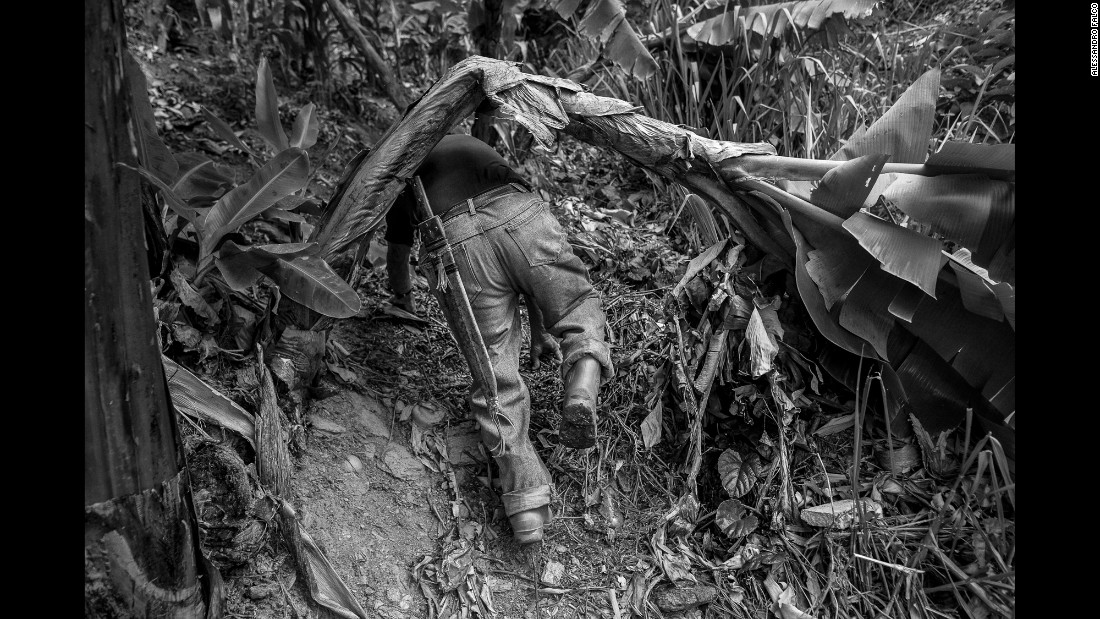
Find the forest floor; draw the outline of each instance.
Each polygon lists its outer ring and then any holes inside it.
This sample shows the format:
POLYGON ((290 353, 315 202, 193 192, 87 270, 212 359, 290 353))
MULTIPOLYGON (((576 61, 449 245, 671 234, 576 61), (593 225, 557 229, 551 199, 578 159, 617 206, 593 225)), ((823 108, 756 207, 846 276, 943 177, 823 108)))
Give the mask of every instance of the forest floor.
MULTIPOLYGON (((772 522, 775 531, 730 545, 713 515, 723 487, 715 463, 732 441, 710 427, 698 492, 704 514, 683 505, 688 428, 667 413, 665 441, 644 447, 642 422, 653 405, 647 399, 664 360, 658 341, 667 307, 666 295, 701 247, 677 228, 681 211, 667 187, 629 164, 569 140, 556 151, 516 163, 548 199, 603 297, 617 376, 605 385, 599 445, 579 452, 558 446, 554 424, 561 397, 561 381, 556 364, 530 370, 527 348, 522 351, 523 376, 532 393, 531 437, 554 478, 553 518, 543 543, 527 549, 515 544, 497 492, 496 470, 484 450, 464 399, 471 377, 422 276, 415 287, 421 320, 402 317, 389 308, 384 265, 384 241, 374 240, 354 285, 364 305, 356 317, 337 321, 330 334, 325 370, 305 401, 279 400, 292 420, 294 469, 287 501, 368 616, 395 618, 470 616, 517 618, 629 617, 652 609, 660 597, 664 617, 821 617, 835 588, 855 597, 842 570, 849 566, 847 533, 822 533, 803 524, 772 522), (832 552, 829 573, 794 574, 784 559, 810 553, 809 539, 832 552), (686 600, 680 613, 666 595, 674 580, 686 600), (671 533, 690 512, 689 545, 671 533)), ((314 603, 290 552, 262 514, 230 518, 218 498, 236 492, 254 506, 260 504, 253 463, 244 458, 247 480, 228 481, 223 472, 240 442, 219 429, 187 419, 179 424, 186 439, 205 547, 227 583, 227 617, 326 617, 329 612, 314 603)), ((147 76, 159 130, 173 153, 200 152, 242 181, 252 172, 244 155, 226 146, 204 122, 198 106, 205 106, 239 130, 246 144, 262 144, 251 131, 255 61, 244 61, 213 40, 165 53, 138 32, 129 32, 130 46, 147 76)), ((851 394, 820 375, 795 422, 801 443, 787 469, 803 503, 814 493, 831 497, 851 492, 853 405, 851 394)), ((320 129, 309 192, 321 201, 329 198, 347 163, 362 149, 373 145, 399 116, 383 97, 360 93, 358 117, 319 105, 320 129)), ((910 542, 943 486, 919 469, 897 479, 885 474, 877 453, 864 446, 858 491, 879 498, 889 519, 888 535, 910 542)), ((247 409, 255 407, 254 360, 248 355, 188 351, 179 361, 247 409)), ((307 91, 276 82, 285 116, 308 101, 307 91)), ((781 313, 790 343, 813 335, 804 318, 781 313)), ((763 454, 776 454, 760 422, 741 439, 763 454)), ((761 281, 764 296, 789 297, 788 285, 771 290, 761 281)), ((249 231, 260 239, 280 232, 270 226, 249 231)), ((775 455, 765 484, 772 483, 781 459, 775 455)), ((743 375, 738 390, 755 389, 743 375)), ((981 605, 970 605, 970 615, 981 616, 981 605)))
MULTIPOLYGON (((611 616, 634 571, 653 567, 648 538, 674 498, 667 490, 672 474, 658 457, 619 463, 613 480, 597 479, 609 445, 578 452, 557 446, 552 424, 561 400, 560 368, 552 363, 531 371, 526 346, 521 359, 532 402, 531 434, 556 483, 551 522, 543 543, 527 549, 515 544, 499 498, 495 467, 490 464, 464 400, 471 376, 421 275, 416 282, 421 321, 410 320, 390 313, 385 282, 384 241, 374 241, 356 286, 364 306, 358 316, 337 322, 329 339, 348 355, 330 350, 329 368, 304 406, 303 427, 288 499, 306 528, 364 607, 381 617, 424 617, 468 605, 475 612, 495 611, 500 617, 556 617, 611 616), (452 591, 450 602, 432 591, 444 571, 462 569, 472 564, 471 581, 487 585, 462 603, 452 591)), ((200 118, 199 104, 239 126, 249 124, 249 101, 233 101, 234 59, 190 51, 160 52, 131 33, 131 44, 149 81, 154 108, 165 142, 173 152, 201 152, 241 179, 251 172, 245 159, 222 143, 200 118)), ((285 546, 260 543, 246 559, 227 552, 215 556, 228 586, 228 617, 320 617, 285 546)), ((340 133, 342 139, 318 167, 310 192, 327 199, 346 162, 383 134, 398 114, 386 100, 371 96, 366 103, 379 111, 375 117, 348 119, 337 111, 321 110, 320 152, 340 133)), ((247 366, 222 357, 201 359, 194 369, 208 382, 250 407, 246 392, 254 386, 247 366)), ((220 470, 205 453, 191 458, 200 516, 228 485, 208 472, 220 470)), ((595 195, 603 206, 627 191, 620 179, 577 177, 569 193, 595 195)), ((553 207, 572 236, 605 223, 563 212, 560 199, 553 207)), ((217 441, 218 432, 186 423, 183 429, 193 447, 199 433, 217 441)), ((616 279, 597 275, 593 281, 605 296, 616 279)), ((657 204, 652 188, 639 187, 635 203, 644 192, 647 205, 657 204)), ((667 285, 632 295, 659 299, 667 285)), ((284 97, 298 108, 301 93, 284 97)), ((652 250, 653 237, 636 243, 652 250)), ((662 283, 672 284, 671 273, 661 273, 662 283)))

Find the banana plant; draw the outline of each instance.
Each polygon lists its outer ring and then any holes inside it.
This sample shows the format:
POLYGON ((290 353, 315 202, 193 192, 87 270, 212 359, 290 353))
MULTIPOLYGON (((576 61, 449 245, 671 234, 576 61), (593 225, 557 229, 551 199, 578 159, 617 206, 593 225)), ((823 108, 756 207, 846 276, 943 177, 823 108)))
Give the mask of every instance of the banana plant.
POLYGON ((853 136, 829 161, 779 157, 771 144, 730 142, 704 138, 686 128, 650 118, 626 101, 594 95, 570 80, 522 73, 515 64, 473 56, 452 67, 389 132, 350 174, 349 187, 341 200, 334 199, 312 238, 321 244, 323 256, 333 256, 353 248, 382 222, 402 183, 441 136, 488 97, 500 113, 525 126, 542 145, 552 148, 560 131, 586 142, 619 152, 630 161, 684 186, 733 220, 748 242, 781 261, 795 276, 801 298, 821 334, 833 344, 820 364, 838 375, 848 370, 835 360, 839 352, 879 363, 892 419, 912 419, 918 434, 933 443, 972 417, 979 432, 992 434, 1014 460, 1015 315, 1014 310, 1014 146, 948 143, 928 154, 939 81, 938 69, 924 75, 875 123, 853 136), (935 236, 921 233, 917 221, 935 230, 935 236))
MULTIPOLYGON (((256 152, 244 144, 228 125, 204 108, 203 112, 215 133, 248 155, 256 169, 246 182, 236 185, 207 159, 200 156, 171 156, 151 123, 142 123, 139 132, 145 155, 137 171, 158 191, 172 215, 168 222, 175 222, 173 237, 189 237, 198 248, 194 273, 187 285, 197 288, 215 270, 233 291, 244 291, 267 276, 287 298, 322 316, 341 319, 355 315, 362 305, 357 293, 318 256, 319 246, 315 243, 247 244, 238 232, 244 225, 273 210, 287 213, 309 201, 299 194, 306 188, 310 170, 307 149, 317 142, 318 120, 312 102, 299 111, 289 137, 279 121, 277 98, 267 58, 261 61, 257 72, 256 109, 258 133, 275 156, 264 162, 256 152)), ((135 97, 148 101, 142 82, 135 86, 135 97)))

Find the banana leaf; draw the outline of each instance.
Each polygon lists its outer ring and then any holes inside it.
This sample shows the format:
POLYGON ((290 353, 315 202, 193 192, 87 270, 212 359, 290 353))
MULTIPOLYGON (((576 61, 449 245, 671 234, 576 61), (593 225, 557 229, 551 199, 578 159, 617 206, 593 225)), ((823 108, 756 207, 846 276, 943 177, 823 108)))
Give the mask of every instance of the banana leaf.
POLYGON ((186 201, 201 196, 220 197, 226 191, 235 185, 234 179, 221 171, 216 164, 207 157, 197 152, 191 151, 177 154, 174 157, 180 168, 189 171, 184 175, 180 175, 172 188, 180 198, 186 201))
POLYGON ((261 269, 266 268, 277 260, 290 260, 303 255, 316 255, 319 251, 319 246, 315 243, 290 243, 243 246, 229 239, 220 247, 215 262, 223 277, 233 290, 241 291, 256 283, 263 275, 261 269))
POLYGON ((865 17, 870 14, 877 0, 803 0, 748 7, 735 6, 722 13, 692 25, 687 31, 688 37, 700 42, 717 46, 734 44, 742 36, 745 29, 765 37, 783 37, 792 26, 799 30, 814 31, 832 27, 846 19, 865 17))
POLYGON ((250 148, 245 145, 228 124, 223 121, 211 112, 205 107, 199 107, 204 118, 218 136, 230 144, 255 160, 256 156, 250 148))
POLYGON ((809 202, 841 218, 847 218, 858 212, 865 202, 875 185, 884 164, 890 156, 879 154, 861 156, 844 162, 838 167, 828 171, 810 193, 809 202))
POLYGON ((999 178, 1003 180, 1014 180, 1015 164, 1015 144, 977 144, 953 141, 944 143, 939 150, 929 156, 926 165, 934 171, 945 173, 958 169, 970 170, 976 173, 984 173, 992 178, 999 178), (998 175, 997 172, 1008 172, 1012 175, 998 175))
POLYGON ((123 54, 125 73, 131 88, 131 101, 134 114, 134 124, 138 137, 136 144, 139 151, 139 160, 142 166, 149 170, 166 185, 174 182, 179 170, 179 165, 158 134, 152 109, 148 96, 148 86, 144 73, 130 52, 123 54))
POLYGON ((323 259, 308 255, 299 255, 290 260, 278 259, 259 269, 268 276, 279 286, 281 292, 294 301, 322 315, 337 318, 347 318, 355 315, 361 310, 361 300, 355 290, 335 273, 323 259))
POLYGON ((930 177, 905 174, 899 174, 895 182, 888 187, 882 196, 915 220, 929 224, 935 232, 962 245, 970 250, 975 264, 988 268, 998 254, 1009 243, 1014 244, 1014 183, 991 179, 981 174, 955 174, 930 177))
POLYGON ((315 107, 313 103, 309 103, 299 111, 291 131, 290 146, 301 148, 307 150, 316 143, 319 130, 319 125, 317 116, 315 112, 315 107))
POLYGON ((856 212, 844 222, 844 228, 854 236, 862 247, 879 261, 885 271, 915 285, 934 298, 938 276, 947 259, 941 248, 941 243, 933 238, 883 220, 863 212, 856 212))
MULTIPOLYGON (((585 14, 578 26, 578 31, 585 36, 596 39, 605 46, 602 53, 628 74, 642 81, 655 73, 658 65, 627 19, 620 0, 590 0, 585 14)), ((553 8, 564 18, 568 18, 578 10, 582 0, 559 0, 552 3, 553 8)))
POLYGON ((306 152, 297 148, 288 148, 260 168, 248 182, 235 188, 220 198, 207 215, 203 224, 205 232, 200 253, 200 266, 209 258, 220 240, 227 234, 234 231, 245 222, 258 215, 281 199, 305 186, 308 175, 309 166, 306 152))
POLYGON ((289 141, 281 124, 278 109, 278 101, 268 60, 265 55, 261 60, 257 70, 256 97, 256 116, 258 129, 261 136, 275 152, 280 153, 290 147, 289 141))
POLYGON ((925 163, 933 127, 936 101, 939 93, 940 81, 940 69, 931 69, 916 80, 889 109, 865 131, 854 136, 832 156, 833 160, 846 160, 865 155, 885 154, 890 156, 890 161, 897 163, 925 163))

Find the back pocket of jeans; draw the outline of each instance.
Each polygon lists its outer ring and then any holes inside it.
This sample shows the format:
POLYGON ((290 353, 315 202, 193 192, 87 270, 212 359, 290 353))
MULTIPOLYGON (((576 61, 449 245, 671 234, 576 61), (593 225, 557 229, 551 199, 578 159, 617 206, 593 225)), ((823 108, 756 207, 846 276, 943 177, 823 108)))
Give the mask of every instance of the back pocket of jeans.
POLYGON ((535 213, 530 216, 522 215, 519 222, 508 226, 507 231, 531 267, 551 264, 557 261, 567 242, 566 236, 556 219, 549 210, 547 204, 543 204, 534 208, 535 213))

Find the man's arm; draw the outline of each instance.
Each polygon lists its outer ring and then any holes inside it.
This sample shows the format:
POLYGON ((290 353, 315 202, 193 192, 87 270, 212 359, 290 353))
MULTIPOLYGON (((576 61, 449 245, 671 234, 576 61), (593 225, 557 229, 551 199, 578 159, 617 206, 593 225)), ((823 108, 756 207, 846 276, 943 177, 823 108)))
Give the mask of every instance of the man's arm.
POLYGON ((537 371, 543 362, 555 361, 559 363, 563 360, 558 340, 546 331, 542 311, 532 297, 524 295, 525 303, 527 307, 531 338, 530 351, 530 368, 537 371))

